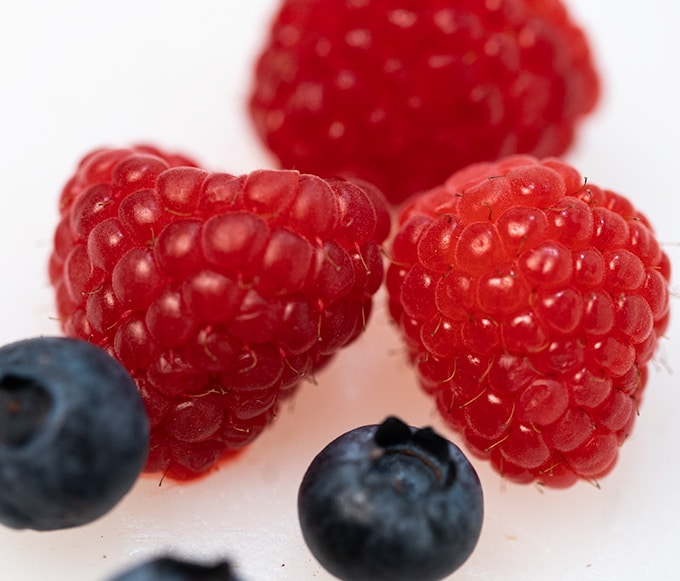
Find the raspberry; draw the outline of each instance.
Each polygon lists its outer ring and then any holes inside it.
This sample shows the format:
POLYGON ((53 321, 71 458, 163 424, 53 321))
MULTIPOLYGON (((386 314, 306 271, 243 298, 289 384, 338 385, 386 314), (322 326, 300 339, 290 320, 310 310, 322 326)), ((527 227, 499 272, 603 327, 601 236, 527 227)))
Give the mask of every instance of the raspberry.
POLYGON ((476 0, 285 0, 272 22, 270 32, 256 62, 249 111, 258 134, 284 167, 293 167, 316 174, 360 176, 379 187, 391 202, 399 203, 414 192, 437 186, 453 171, 472 163, 492 160, 515 153, 528 153, 540 157, 561 155, 572 143, 578 123, 595 108, 600 92, 600 82, 587 37, 559 0, 498 0, 490 3, 476 0))
POLYGON ((471 452, 487 460, 508 479, 519 482, 537 481, 552 487, 568 487, 579 479, 596 480, 612 470, 621 444, 631 432, 647 380, 647 366, 668 323, 670 263, 656 239, 649 222, 625 197, 582 180, 578 171, 558 159, 511 156, 497 162, 474 164, 453 174, 444 184, 416 197, 401 211, 386 280, 392 316, 402 334, 422 388, 433 397, 444 420, 461 435, 471 452))
POLYGON ((207 472, 219 459, 249 444, 274 418, 279 400, 293 392, 303 378, 311 378, 331 356, 360 335, 371 312, 372 297, 383 281, 381 243, 389 233, 390 219, 384 197, 371 185, 340 179, 324 179, 290 170, 258 170, 239 176, 204 171, 184 157, 168 155, 148 146, 126 149, 100 149, 85 157, 61 194, 61 218, 56 229, 49 268, 59 316, 65 335, 88 339, 110 352, 125 365, 136 381, 151 420, 151 450, 145 471, 163 471, 175 479, 189 479, 207 472))

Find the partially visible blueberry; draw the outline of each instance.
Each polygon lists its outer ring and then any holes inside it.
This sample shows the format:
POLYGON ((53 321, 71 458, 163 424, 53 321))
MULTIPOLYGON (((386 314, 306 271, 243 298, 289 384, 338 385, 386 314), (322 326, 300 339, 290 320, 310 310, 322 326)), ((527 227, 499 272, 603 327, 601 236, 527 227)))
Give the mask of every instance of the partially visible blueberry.
POLYGON ((79 526, 99 518, 116 505, 135 483, 145 463, 149 445, 149 425, 144 406, 134 381, 122 365, 102 349, 88 342, 64 337, 39 337, 11 343, 0 348, 0 523, 18 529, 53 530, 79 526))
POLYGON ((135 566, 113 577, 108 581, 238 581, 229 562, 223 560, 210 564, 191 561, 172 556, 160 556, 152 559, 135 566))
POLYGON ((335 439, 314 458, 302 480, 298 496, 298 513, 303 536, 313 555, 331 574, 348 581, 368 580, 423 581, 442 579, 460 567, 472 553, 480 536, 483 518, 483 496, 480 481, 473 467, 457 446, 443 438, 430 428, 417 429, 394 417, 389 417, 382 424, 359 427, 335 439))

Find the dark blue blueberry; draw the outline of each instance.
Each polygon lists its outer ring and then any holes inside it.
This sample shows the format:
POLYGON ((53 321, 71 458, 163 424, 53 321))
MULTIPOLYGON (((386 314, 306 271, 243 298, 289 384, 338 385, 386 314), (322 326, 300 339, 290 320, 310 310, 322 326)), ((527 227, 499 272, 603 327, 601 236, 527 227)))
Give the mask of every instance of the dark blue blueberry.
POLYGON ((220 561, 210 564, 199 563, 170 556, 162 556, 150 560, 133 567, 110 579, 110 581, 238 581, 228 561, 220 561))
POLYGON ((0 522, 16 529, 54 530, 83 525, 100 517, 116 505, 137 480, 146 460, 149 444, 149 425, 144 406, 134 381, 122 365, 102 349, 85 341, 60 337, 41 337, 16 342, 0 348, 0 522))
POLYGON ((429 428, 417 429, 394 417, 389 417, 382 424, 359 427, 337 438, 319 453, 310 465, 302 481, 298 496, 298 513, 303 536, 313 555, 330 573, 344 580, 428 581, 442 579, 460 567, 469 557, 477 544, 483 521, 483 496, 480 482, 475 470, 459 448, 429 428))

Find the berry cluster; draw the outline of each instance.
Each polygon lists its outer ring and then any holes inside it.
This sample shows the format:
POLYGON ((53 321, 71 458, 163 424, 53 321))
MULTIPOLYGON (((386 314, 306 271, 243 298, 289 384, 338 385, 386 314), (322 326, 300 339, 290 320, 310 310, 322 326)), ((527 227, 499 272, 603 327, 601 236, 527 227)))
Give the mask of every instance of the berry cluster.
POLYGON ((620 444, 630 435, 647 379, 647 365, 668 322, 670 264, 647 220, 625 197, 586 182, 575 169, 556 159, 539 160, 526 156, 514 156, 495 163, 476 164, 454 174, 442 185, 416 198, 401 212, 387 277, 391 312, 405 340, 423 388, 434 397, 445 421, 462 434, 471 451, 487 459, 508 479, 520 482, 537 480, 554 487, 568 486, 579 478, 596 479, 612 469, 620 444))
POLYGON ((334 0, 284 0, 274 20, 255 68, 249 110, 258 135, 284 166, 317 174, 359 176, 377 185, 391 201, 398 202, 419 191, 435 186, 456 170, 472 163, 495 159, 514 153, 530 153, 539 157, 559 155, 568 149, 579 121, 595 107, 599 96, 599 80, 586 36, 559 0, 447 1, 436 0, 368 0, 341 2, 334 0))
POLYGON ((259 170, 240 176, 204 171, 187 159, 147 147, 98 150, 86 156, 64 188, 49 270, 56 294, 59 318, 66 335, 87 339, 111 352, 133 374, 144 399, 152 426, 148 471, 163 471, 175 478, 191 478, 207 471, 225 452, 238 450, 254 439, 275 416, 277 402, 363 331, 371 311, 372 297, 384 280, 380 244, 389 234, 390 219, 383 196, 372 186, 339 179, 324 179, 290 170, 259 170))
MULTIPOLYGON (((566 488, 580 479, 597 480, 614 467, 620 445, 630 436, 647 381, 647 367, 668 324, 670 264, 646 218, 625 197, 587 182, 575 169, 556 158, 571 145, 578 123, 597 106, 600 86, 587 39, 560 0, 347 0, 283 0, 255 67, 248 111, 261 138, 286 169, 260 169, 241 176, 207 171, 188 158, 149 146, 94 150, 84 157, 62 191, 49 273, 65 338, 37 338, 0 348, 0 521, 10 527, 49 530, 85 525, 107 513, 130 489, 143 469, 178 479, 195 479, 254 440, 274 418, 280 402, 364 331, 384 275, 381 247, 392 229, 389 203, 402 203, 386 283, 391 317, 403 338, 421 386, 471 451, 511 481, 566 488)), ((382 424, 359 427, 336 438, 313 459, 298 490, 298 515, 304 540, 322 567, 344 579, 441 579, 464 564, 478 543, 485 509, 478 475, 461 450, 428 427, 417 429, 390 415, 382 424)), ((115 580, 236 579, 229 561, 204 564, 158 556, 120 574, 115 580)))
MULTIPOLYGON (((310 550, 324 568, 340 579, 350 580, 433 581, 444 578, 464 564, 472 553, 480 537, 484 512, 483 492, 476 472, 461 450, 429 427, 415 428, 392 416, 378 424, 358 427, 338 436, 317 454, 306 471, 298 489, 298 516, 303 537, 310 550)), ((225 559, 210 563, 186 560, 172 555, 162 555, 141 562, 122 571, 108 581, 236 581, 235 568, 225 559)))

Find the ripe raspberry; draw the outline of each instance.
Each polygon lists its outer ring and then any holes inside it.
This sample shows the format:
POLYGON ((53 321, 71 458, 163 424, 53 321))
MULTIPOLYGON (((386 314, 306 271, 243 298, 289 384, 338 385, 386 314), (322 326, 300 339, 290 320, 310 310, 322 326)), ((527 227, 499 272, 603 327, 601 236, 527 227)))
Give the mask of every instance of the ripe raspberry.
POLYGON ((359 176, 378 186, 392 202, 398 202, 415 192, 438 185, 453 171, 471 163, 491 160, 515 153, 529 153, 540 157, 561 155, 572 142, 577 123, 595 107, 599 94, 599 80, 586 36, 559 0, 348 0, 285 0, 273 21, 268 38, 255 67, 249 110, 259 135, 284 166, 318 174, 359 176))
POLYGON ((179 480, 203 474, 221 457, 250 443, 274 417, 279 399, 291 393, 301 379, 312 376, 331 356, 361 334, 371 310, 373 293, 382 285, 383 268, 380 244, 389 233, 390 219, 384 198, 373 186, 281 170, 258 170, 243 176, 206 172, 184 157, 167 155, 148 146, 128 149, 102 149, 85 156, 61 194, 61 219, 55 233, 49 271, 60 319, 66 335, 85 338, 107 349, 125 365, 137 382, 151 419, 151 451, 145 470, 162 471, 179 480))
POLYGON ((539 481, 551 487, 567 487, 580 478, 594 480, 611 471, 621 444, 631 432, 647 379, 647 366, 668 323, 670 262, 657 241, 648 220, 623 196, 585 182, 575 169, 554 158, 538 159, 528 156, 512 156, 496 162, 475 164, 454 174, 444 184, 414 198, 402 211, 392 246, 393 260, 386 275, 391 312, 403 336, 423 389, 433 397, 442 416, 461 435, 472 452, 486 459, 508 479, 519 482, 539 481))

